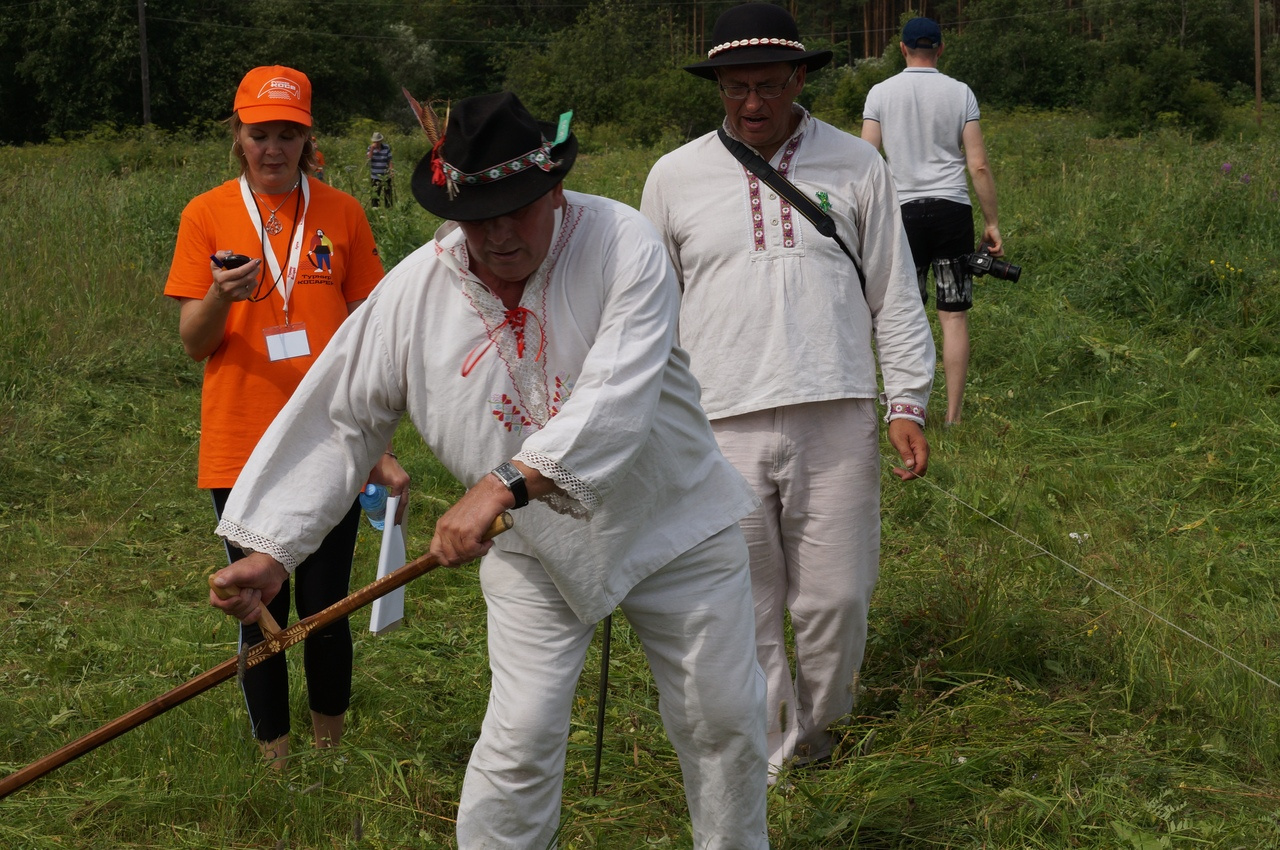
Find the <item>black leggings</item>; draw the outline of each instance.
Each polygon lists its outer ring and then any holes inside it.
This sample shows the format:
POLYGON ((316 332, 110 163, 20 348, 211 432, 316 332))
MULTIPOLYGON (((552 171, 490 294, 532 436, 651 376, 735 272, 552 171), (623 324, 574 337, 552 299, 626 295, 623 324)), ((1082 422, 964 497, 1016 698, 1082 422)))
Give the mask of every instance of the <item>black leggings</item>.
MULTIPOLYGON (((358 501, 354 501, 346 516, 326 537, 318 550, 306 559, 293 574, 294 597, 299 620, 309 616, 344 598, 349 592, 351 568, 361 512, 358 501)), ((304 643, 303 660, 310 709, 319 714, 333 716, 344 714, 349 706, 353 660, 353 645, 348 618, 344 617, 308 635, 304 643)), ((260 741, 274 741, 290 732, 287 666, 284 653, 278 653, 245 672, 242 687, 255 738, 260 741)), ((290 605, 290 580, 286 581, 267 608, 283 628, 287 623, 290 605)), ((264 639, 257 623, 241 626, 240 645, 253 645, 264 639)), ((224 487, 211 490, 216 515, 220 519, 230 491, 224 487)), ((245 553, 226 542, 229 563, 242 558, 245 553)))

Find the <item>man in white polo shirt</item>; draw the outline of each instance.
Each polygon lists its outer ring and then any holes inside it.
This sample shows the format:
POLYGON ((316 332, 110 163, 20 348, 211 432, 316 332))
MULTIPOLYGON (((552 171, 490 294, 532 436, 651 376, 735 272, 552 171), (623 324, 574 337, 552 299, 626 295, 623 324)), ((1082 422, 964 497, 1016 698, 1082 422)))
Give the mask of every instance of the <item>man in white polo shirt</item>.
POLYGON ((934 271, 936 302, 943 340, 942 348, 947 400, 946 425, 960 421, 970 351, 967 312, 972 306, 972 274, 964 257, 974 251, 972 213, 965 173, 967 167, 984 219, 982 243, 994 257, 1004 254, 998 223, 996 189, 981 133, 977 100, 967 85, 939 72, 937 66, 943 47, 941 30, 935 21, 918 16, 904 26, 900 47, 907 64, 905 71, 871 88, 864 107, 861 137, 883 151, 890 165, 914 259, 922 298, 927 301, 926 285, 930 265, 934 271))

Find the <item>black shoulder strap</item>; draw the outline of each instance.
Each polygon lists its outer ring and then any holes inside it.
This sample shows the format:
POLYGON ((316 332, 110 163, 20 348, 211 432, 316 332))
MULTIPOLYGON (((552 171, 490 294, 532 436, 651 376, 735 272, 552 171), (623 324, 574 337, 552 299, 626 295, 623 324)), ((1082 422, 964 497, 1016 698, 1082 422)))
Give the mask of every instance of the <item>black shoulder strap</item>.
POLYGON ((864 296, 866 289, 866 279, 859 264, 837 232, 836 222, 812 200, 772 167, 769 163, 743 143, 730 137, 722 127, 717 132, 722 143, 739 162, 785 199, 818 229, 820 234, 833 239, 854 265, 864 296))

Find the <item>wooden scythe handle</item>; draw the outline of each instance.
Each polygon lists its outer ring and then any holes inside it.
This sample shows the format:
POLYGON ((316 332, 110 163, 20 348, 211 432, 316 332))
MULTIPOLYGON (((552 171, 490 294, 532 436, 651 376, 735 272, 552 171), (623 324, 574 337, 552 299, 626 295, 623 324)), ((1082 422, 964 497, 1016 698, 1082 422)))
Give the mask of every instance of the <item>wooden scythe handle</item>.
MULTIPOLYGON (((240 668, 240 657, 235 656, 37 761, 0 780, 0 799, 86 753, 235 676, 240 668)), ((278 632, 248 650, 244 668, 251 667, 301 641, 313 630, 340 618, 441 565, 435 556, 428 554, 420 557, 325 609, 278 632)), ((489 539, 513 527, 511 515, 505 512, 494 520, 484 539, 489 539)))
MULTIPOLYGON (((264 603, 260 602, 258 607, 259 617, 258 623, 264 637, 269 639, 281 631, 281 628, 264 603)), ((222 587, 214 584, 214 574, 210 574, 208 581, 210 589, 221 599, 226 600, 239 594, 240 589, 233 585, 222 587)))
MULTIPOLYGON (((303 640, 312 632, 364 606, 441 565, 440 561, 432 553, 421 556, 328 607, 283 629, 248 650, 246 667, 251 667, 303 640)), ((510 513, 504 512, 495 519, 483 539, 488 540, 512 527, 513 523, 510 513)))

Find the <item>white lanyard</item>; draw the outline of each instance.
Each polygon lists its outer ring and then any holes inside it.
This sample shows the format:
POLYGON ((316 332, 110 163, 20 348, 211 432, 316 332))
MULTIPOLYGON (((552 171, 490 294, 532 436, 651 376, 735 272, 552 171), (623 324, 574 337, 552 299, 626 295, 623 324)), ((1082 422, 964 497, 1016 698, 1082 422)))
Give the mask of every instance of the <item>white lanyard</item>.
MULTIPOLYGON (((293 241, 290 248, 286 272, 282 277, 279 263, 269 239, 263 240, 261 245, 269 272, 282 298, 283 303, 285 326, 289 324, 289 302, 302 253, 302 245, 306 234, 305 223, 306 212, 309 205, 309 187, 306 175, 300 173, 299 185, 303 199, 301 215, 295 224, 293 234, 293 241)), ((252 223, 259 233, 264 232, 260 213, 245 175, 241 175, 239 182, 243 200, 252 223)))

